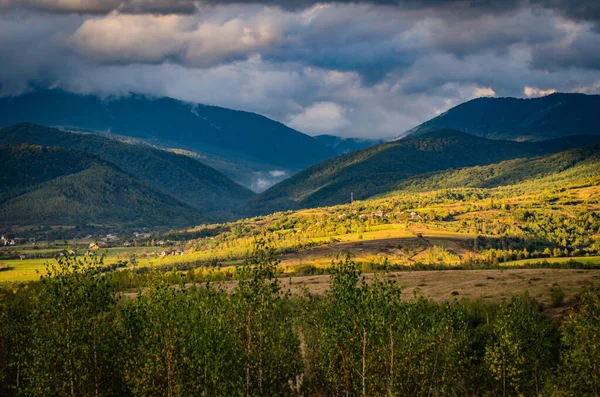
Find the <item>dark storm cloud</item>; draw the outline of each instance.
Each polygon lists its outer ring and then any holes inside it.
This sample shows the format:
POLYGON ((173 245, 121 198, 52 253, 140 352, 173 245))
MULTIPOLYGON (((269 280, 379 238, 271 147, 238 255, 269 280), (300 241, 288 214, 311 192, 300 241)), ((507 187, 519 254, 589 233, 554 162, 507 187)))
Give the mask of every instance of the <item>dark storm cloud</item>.
POLYGON ((577 21, 586 21, 596 23, 600 23, 600 1, 594 0, 533 0, 532 4, 538 4, 546 8, 553 9, 565 17, 577 21))
POLYGON ((330 1, 314 0, 0 0, 0 10, 15 7, 26 8, 61 13, 85 13, 96 14, 109 13, 115 11, 126 13, 190 14, 196 12, 202 5, 260 5, 271 6, 293 11, 302 10, 322 3, 337 4, 368 4, 379 6, 399 7, 408 10, 431 10, 445 13, 448 18, 455 15, 472 16, 510 12, 529 7, 540 7, 554 10, 569 18, 576 20, 596 22, 600 21, 600 3, 596 0, 443 0, 334 0, 330 1))
POLYGON ((532 54, 532 67, 543 70, 554 71, 562 69, 574 68, 600 70, 600 39, 600 35, 588 31, 577 34, 574 38, 565 42, 550 42, 534 47, 532 54))
POLYGON ((164 14, 191 14, 197 11, 197 1, 185 0, 79 0, 0 0, 0 10, 9 8, 26 9, 56 13, 105 14, 115 11, 124 13, 141 14, 147 13, 164 14))

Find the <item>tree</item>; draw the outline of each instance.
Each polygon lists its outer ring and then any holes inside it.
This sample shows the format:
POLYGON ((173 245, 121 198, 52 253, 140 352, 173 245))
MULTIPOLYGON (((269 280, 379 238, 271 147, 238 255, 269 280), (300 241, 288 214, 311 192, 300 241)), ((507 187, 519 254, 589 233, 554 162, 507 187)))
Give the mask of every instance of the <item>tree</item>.
POLYGON ((114 286, 109 275, 102 274, 102 258, 94 257, 78 259, 66 249, 61 258, 46 265, 46 275, 41 276, 40 294, 36 297, 32 314, 30 319, 32 326, 26 366, 27 390, 34 395, 98 395, 118 391, 119 384, 112 375, 118 370, 113 358, 120 353, 114 349, 120 345, 113 326, 113 311, 116 303, 114 286))
POLYGON ((542 317, 539 311, 539 304, 527 295, 514 297, 510 303, 501 305, 499 312, 492 324, 492 340, 485 348, 484 361, 493 379, 497 382, 496 387, 501 390, 503 395, 529 393, 534 392, 538 395, 550 371, 555 360, 552 353, 557 350, 553 344, 553 329, 542 317))
POLYGON ((232 298, 232 316, 238 336, 238 347, 243 352, 241 359, 244 369, 245 395, 275 395, 289 391, 288 381, 296 379, 301 373, 301 364, 298 337, 294 331, 290 316, 285 315, 287 297, 282 294, 279 280, 276 277, 278 261, 275 257, 275 250, 268 246, 264 238, 257 238, 252 251, 248 256, 245 265, 240 267, 237 272, 238 283, 232 298))
POLYGON ((565 322, 561 340, 564 346, 559 373, 562 385, 569 395, 576 396, 581 395, 600 396, 600 287, 596 287, 586 292, 582 297, 579 310, 571 314, 565 322))

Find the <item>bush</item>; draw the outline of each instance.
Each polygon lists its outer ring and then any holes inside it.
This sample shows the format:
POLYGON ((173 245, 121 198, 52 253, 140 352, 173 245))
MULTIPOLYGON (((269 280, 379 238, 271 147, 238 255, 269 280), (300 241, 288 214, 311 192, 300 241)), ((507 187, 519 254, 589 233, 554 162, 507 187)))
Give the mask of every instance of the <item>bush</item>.
POLYGON ((564 302, 565 296, 565 294, 561 287, 557 286, 553 286, 551 289, 551 307, 555 307, 554 308, 562 306, 564 302))

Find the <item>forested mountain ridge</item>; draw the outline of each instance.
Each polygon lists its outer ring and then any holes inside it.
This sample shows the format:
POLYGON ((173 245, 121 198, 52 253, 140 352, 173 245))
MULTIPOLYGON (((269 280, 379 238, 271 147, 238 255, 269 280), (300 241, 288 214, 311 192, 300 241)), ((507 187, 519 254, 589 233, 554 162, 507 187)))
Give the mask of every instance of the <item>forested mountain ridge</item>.
POLYGON ((144 146, 132 145, 92 134, 73 133, 52 128, 26 123, 23 123, 0 129, 0 143, 30 143, 46 146, 57 146, 81 151, 93 154, 119 167, 126 172, 185 203, 206 213, 212 213, 225 215, 255 194, 250 190, 230 180, 226 176, 190 157, 144 146))
POLYGON ((103 99, 92 95, 79 95, 56 89, 33 91, 20 96, 0 98, 0 127, 22 122, 29 122, 44 125, 99 132, 108 132, 145 140, 165 147, 191 150, 206 157, 207 164, 225 173, 230 177, 249 186, 253 172, 278 170, 297 171, 317 162, 333 157, 336 153, 313 138, 273 120, 253 113, 184 102, 169 98, 154 98, 133 94, 127 96, 103 99))
POLYGON ((600 144, 596 143, 552 154, 530 158, 523 158, 505 161, 489 165, 464 168, 456 170, 442 171, 424 174, 409 178, 398 183, 395 191, 388 193, 393 196, 399 192, 424 192, 442 189, 465 188, 492 188, 515 185, 521 183, 534 183, 538 181, 550 179, 557 183, 559 188, 564 188, 574 181, 581 182, 590 177, 596 177, 600 169, 600 144))
POLYGON ((346 154, 313 166, 276 185, 251 199, 246 209, 250 213, 265 213, 281 210, 326 206, 348 202, 352 193, 355 199, 363 199, 395 190, 400 182, 410 177, 443 170, 492 164, 511 159, 533 157, 562 151, 600 141, 600 136, 577 136, 535 143, 493 140, 486 139, 455 130, 439 130, 420 136, 395 141, 346 154))
POLYGON ((0 145, 0 183, 2 187, 0 198, 0 227, 45 226, 73 226, 89 224, 117 227, 119 229, 136 226, 151 227, 179 227, 192 225, 208 220, 200 212, 138 180, 115 166, 89 153, 56 147, 44 147, 37 145, 20 143, 0 145))
POLYGON ((474 135, 492 139, 498 139, 528 141, 536 141, 576 135, 600 134, 600 125, 598 115, 600 108, 600 95, 571 94, 557 93, 543 97, 526 99, 512 98, 493 98, 487 97, 475 99, 461 104, 407 132, 407 136, 411 137, 418 136, 440 129, 457 129, 474 135))

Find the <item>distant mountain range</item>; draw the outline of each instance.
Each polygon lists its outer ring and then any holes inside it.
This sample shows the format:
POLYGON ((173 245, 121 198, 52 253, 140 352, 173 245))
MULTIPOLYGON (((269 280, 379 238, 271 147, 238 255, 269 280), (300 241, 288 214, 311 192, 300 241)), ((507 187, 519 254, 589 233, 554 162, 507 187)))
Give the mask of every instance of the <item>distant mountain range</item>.
POLYGON ((454 129, 485 138, 524 141, 536 141, 568 136, 594 134, 600 134, 600 95, 568 94, 556 93, 544 97, 528 99, 506 98, 480 98, 463 103, 407 132, 405 136, 412 137, 419 136, 435 130, 446 129, 454 129))
POLYGON ((203 221, 219 221, 282 210, 333 205, 348 202, 350 198, 363 199, 395 191, 467 186, 479 187, 496 186, 523 176, 534 178, 547 172, 558 172, 589 156, 599 146, 586 146, 600 143, 597 112, 600 108, 599 96, 556 94, 536 99, 482 98, 460 105, 412 130, 406 138, 390 142, 323 135, 313 138, 266 118, 250 113, 186 103, 167 98, 152 99, 137 95, 107 100, 55 90, 43 90, 17 97, 0 99, 0 125, 19 120, 29 120, 63 127, 59 129, 26 123, 0 128, 0 142, 3 146, 4 176, 0 198, 1 223, 15 225, 39 220, 41 224, 74 223, 118 224, 154 226, 189 225, 203 221), (257 190, 262 190, 306 166, 322 159, 258 195, 227 177, 232 176, 257 190), (87 205, 91 215, 82 214, 87 205), (581 147, 566 154, 554 154, 581 147), (124 194, 134 198, 128 202, 124 194), (332 159, 336 153, 346 153, 332 159), (208 165, 215 165, 222 173, 208 165))
POLYGON ((122 97, 104 99, 91 95, 79 95, 55 89, 33 91, 20 96, 0 98, 0 127, 25 122, 80 131, 109 133, 138 139, 160 147, 181 149, 193 152, 200 156, 202 161, 243 185, 257 189, 313 164, 335 156, 336 152, 315 139, 275 121, 253 113, 184 102, 169 98, 154 98, 133 94, 122 97), (256 184, 256 178, 263 178, 263 184, 256 184))
POLYGON ((351 193, 357 199, 363 199, 398 189, 403 181, 409 178, 437 171, 482 165, 487 165, 511 159, 526 158, 559 152, 593 143, 600 142, 600 136, 582 136, 563 138, 536 143, 493 140, 486 139, 455 130, 438 130, 423 135, 399 140, 357 151, 314 165, 252 198, 246 208, 247 213, 254 214, 267 213, 282 210, 326 206, 349 202, 351 193))
POLYGON ((337 136, 324 134, 316 136, 314 138, 335 151, 337 155, 340 155, 365 148, 375 145, 385 143, 385 140, 381 139, 351 138, 344 138, 337 136))
POLYGON ((219 172, 190 157, 144 146, 129 144, 88 133, 74 133, 27 123, 22 123, 16 125, 0 129, 0 144, 15 143, 27 143, 45 146, 55 146, 92 154, 112 164, 143 182, 152 186, 184 203, 216 218, 225 218, 237 207, 255 194, 250 190, 230 180, 219 172))
POLYGON ((118 228, 159 226, 180 227, 192 225, 208 220, 200 212, 144 183, 110 163, 88 153, 57 147, 44 147, 37 145, 18 143, 0 145, 0 185, 2 189, 0 196, 0 227, 51 226, 83 226, 87 224, 109 226, 118 228))

